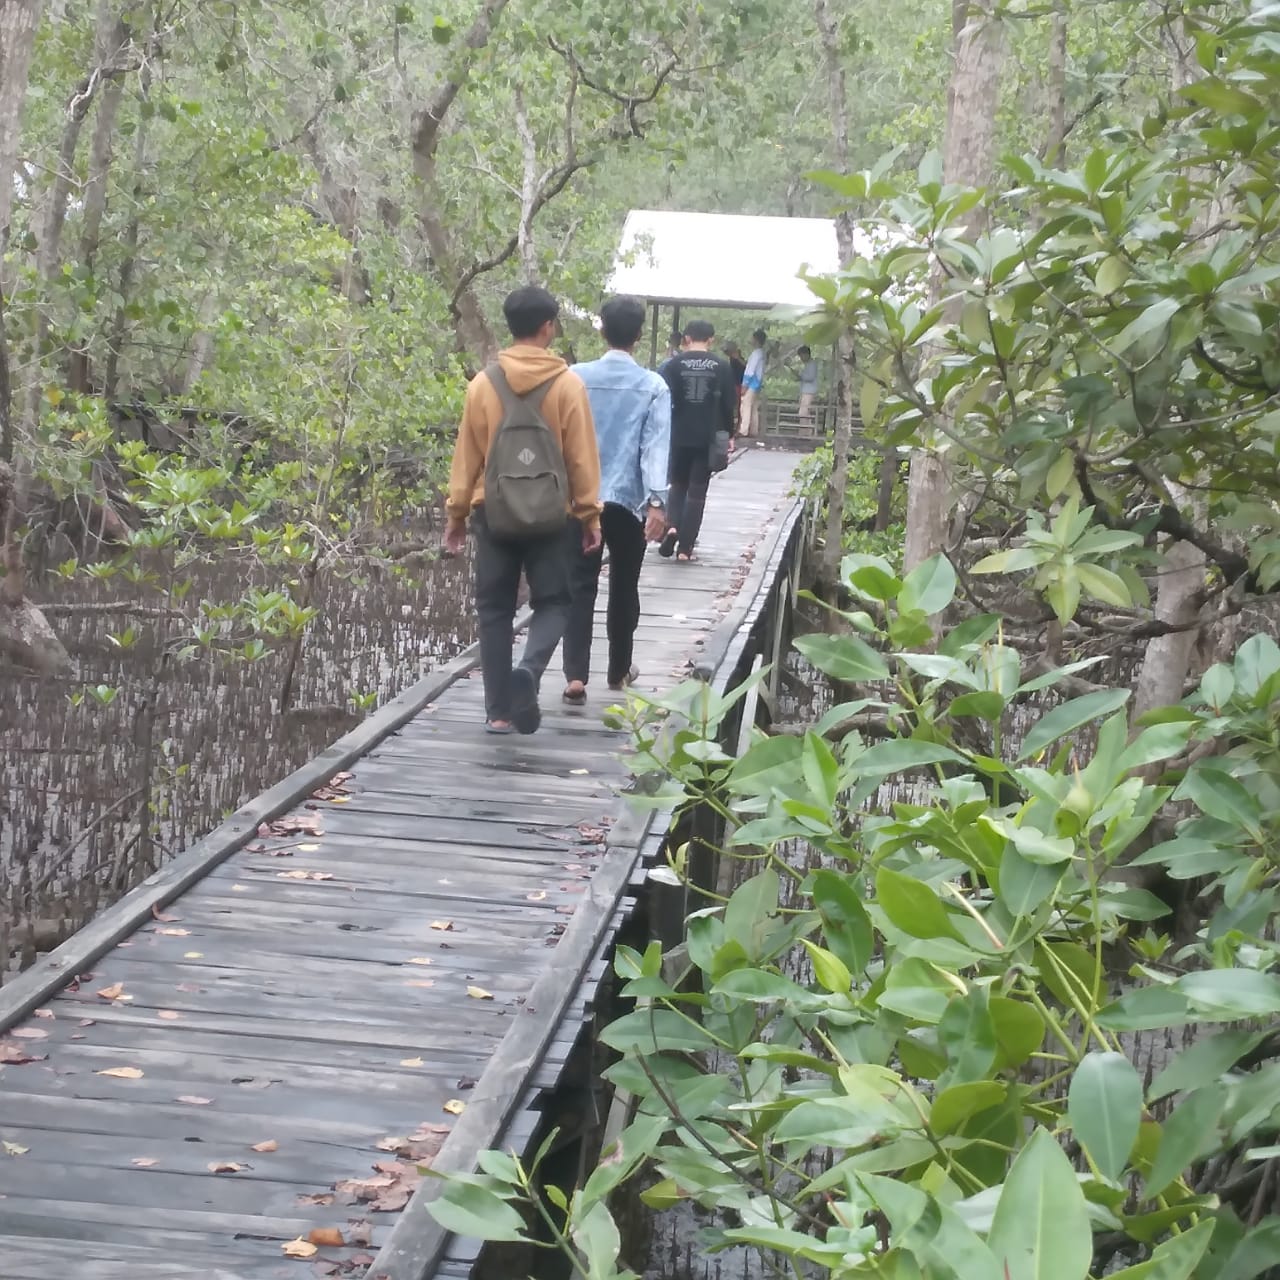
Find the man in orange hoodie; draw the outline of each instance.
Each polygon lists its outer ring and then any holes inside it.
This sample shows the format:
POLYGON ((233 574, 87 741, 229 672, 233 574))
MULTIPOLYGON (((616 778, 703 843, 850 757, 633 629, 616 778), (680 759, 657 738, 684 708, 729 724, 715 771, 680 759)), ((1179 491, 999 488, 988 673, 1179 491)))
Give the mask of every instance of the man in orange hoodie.
POLYGON ((564 533, 518 541, 500 540, 489 531, 484 516, 484 478, 489 449, 504 417, 501 397, 484 371, 469 383, 452 463, 444 544, 446 552, 458 555, 465 547, 468 516, 475 543, 475 592, 486 708, 486 729, 493 733, 535 733, 541 720, 538 698, 539 682, 564 632, 571 603, 571 566, 576 562, 578 542, 587 555, 600 548, 600 468, 595 431, 585 384, 549 346, 559 332, 559 303, 543 288, 528 286, 513 291, 504 302, 504 312, 513 342, 496 358, 513 393, 522 397, 549 383, 539 411, 560 446, 570 489, 564 533), (521 571, 528 581, 533 614, 522 659, 512 670, 513 626, 521 571))

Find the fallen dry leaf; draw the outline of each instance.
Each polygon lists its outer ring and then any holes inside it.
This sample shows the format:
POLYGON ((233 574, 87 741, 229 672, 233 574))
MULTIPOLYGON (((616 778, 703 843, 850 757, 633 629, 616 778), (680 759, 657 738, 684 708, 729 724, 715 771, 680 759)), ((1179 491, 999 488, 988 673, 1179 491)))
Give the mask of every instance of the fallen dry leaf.
POLYGON ((228 1161, 212 1161, 207 1165, 207 1169, 212 1173, 216 1174, 229 1173, 237 1173, 243 1170, 244 1166, 240 1163, 228 1161))
POLYGON ((423 966, 430 966, 433 962, 430 958, 424 957, 412 957, 407 960, 408 964, 423 966))
POLYGON ((286 878, 294 880, 311 881, 326 881, 331 880, 335 877, 330 873, 317 871, 308 871, 300 869, 295 869, 288 871, 276 873, 278 878, 286 878))
POLYGON ((205 1097, 187 1095, 176 1097, 175 1101, 182 1104, 198 1106, 203 1106, 210 1105, 212 1100, 205 1097))
POLYGON ((41 1008, 34 1011, 35 1018, 50 1020, 56 1018, 54 1013, 51 1009, 41 1008))
POLYGON ((399 1066, 410 1068, 418 1068, 425 1065, 424 1060, 420 1057, 413 1057, 400 1060, 399 1066))
POLYGON ((203 958, 203 953, 194 951, 190 952, 184 953, 183 959, 198 959, 203 958))
POLYGON ((335 1227, 320 1227, 312 1230, 307 1237, 309 1243, 319 1247, 345 1247, 346 1241, 341 1230, 335 1227))
POLYGON ((577 769, 573 769, 569 771, 570 774, 576 776, 589 775, 589 770, 585 768, 579 768, 577 769))
POLYGON ((0 1042, 0 1064, 15 1065, 23 1065, 45 1060, 47 1055, 33 1055, 20 1045, 7 1042, 0 1042))
POLYGON ((282 1245, 282 1251, 285 1257, 305 1260, 315 1257, 319 1248, 300 1237, 282 1245))
POLYGON ((466 989, 468 997, 478 1000, 494 1000, 493 994, 483 988, 476 986, 468 986, 466 989))
POLYGON ((2 1145, 4 1153, 8 1156, 13 1157, 18 1157, 27 1154, 30 1148, 8 1141, 4 1141, 2 1145))
POLYGON ((157 1018, 169 1021, 181 1019, 181 1014, 175 1010, 165 1010, 157 1011, 157 1018))
POLYGON ((341 795, 331 796, 330 803, 337 804, 344 804, 349 802, 350 798, 349 796, 341 795))
POLYGON ((453 1099, 446 1102, 443 1106, 443 1110, 448 1113, 454 1115, 460 1115, 464 1112, 466 1105, 463 1101, 457 1099, 453 1099))
POLYGON ((328 1206, 334 1204, 334 1195, 330 1192, 320 1194, 303 1194, 298 1196, 296 1203, 300 1206, 328 1206))
POLYGON ((120 999, 124 992, 124 984, 121 982, 117 982, 109 986, 98 990, 96 994, 101 998, 108 1001, 114 1001, 120 999))
POLYGON ((241 884, 237 884, 232 886, 232 892, 247 892, 247 886, 241 884))
POLYGON ((141 1157, 131 1159, 130 1163, 136 1167, 145 1168, 149 1168, 155 1166, 158 1162, 156 1158, 141 1157))
POLYGON ((298 845, 299 851, 308 853, 318 851, 321 845, 314 843, 304 843, 298 845))
POLYGON ((13 1037, 20 1039, 38 1040, 48 1038, 48 1032, 44 1030, 36 1028, 19 1027, 12 1030, 10 1033, 13 1037))
POLYGON ((143 1078, 144 1072, 136 1067, 124 1066, 101 1070, 95 1073, 102 1076, 133 1080, 143 1078))
POLYGON ((548 896, 546 890, 538 890, 527 894, 527 900, 536 902, 545 900, 548 896))
POLYGON ((430 929, 437 931, 454 931, 454 925, 452 921, 439 920, 430 922, 430 929))
POLYGON ((408 980, 405 985, 418 988, 433 988, 435 984, 434 980, 429 980, 415 979, 413 980, 408 980))
POLYGON ((260 1153, 270 1153, 278 1151, 278 1143, 274 1140, 266 1140, 253 1145, 250 1150, 260 1153))
POLYGON ((164 928, 156 931, 159 935, 182 937, 189 936, 190 931, 182 928, 164 928))
POLYGON ((166 913, 162 911, 153 904, 151 911, 152 916, 155 920, 166 923, 171 923, 180 920, 181 917, 166 913))
POLYGON ((362 1246, 370 1246, 372 1242, 372 1227, 370 1223, 364 1220, 350 1220, 348 1224, 348 1244, 362 1246))

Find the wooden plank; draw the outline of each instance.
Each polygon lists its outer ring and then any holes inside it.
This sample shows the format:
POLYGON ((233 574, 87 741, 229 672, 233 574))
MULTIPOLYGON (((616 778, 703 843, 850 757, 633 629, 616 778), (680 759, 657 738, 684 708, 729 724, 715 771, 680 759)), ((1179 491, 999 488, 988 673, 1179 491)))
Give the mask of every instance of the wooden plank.
POLYGON ((46 1001, 75 974, 90 968, 100 955, 147 920, 154 910, 162 909, 251 839, 259 825, 288 811, 339 772, 362 757, 478 664, 480 651, 476 645, 390 701, 323 752, 240 809, 184 853, 175 858, 71 938, 0 989, 0 1031, 8 1029, 46 1001))

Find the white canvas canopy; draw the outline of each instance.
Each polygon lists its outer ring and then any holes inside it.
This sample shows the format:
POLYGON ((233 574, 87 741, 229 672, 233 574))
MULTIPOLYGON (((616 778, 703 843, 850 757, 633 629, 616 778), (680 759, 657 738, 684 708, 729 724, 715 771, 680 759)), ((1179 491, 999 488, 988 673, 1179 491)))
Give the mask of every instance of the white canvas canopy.
MULTIPOLYGON (((799 274, 802 269, 815 274, 834 274, 840 263, 834 222, 824 219, 644 210, 631 210, 626 219, 610 285, 611 291, 636 295, 653 304, 672 306, 769 310, 776 306, 811 306, 816 300, 799 274)), ((870 238, 855 229, 855 245, 860 252, 871 251, 870 238)))

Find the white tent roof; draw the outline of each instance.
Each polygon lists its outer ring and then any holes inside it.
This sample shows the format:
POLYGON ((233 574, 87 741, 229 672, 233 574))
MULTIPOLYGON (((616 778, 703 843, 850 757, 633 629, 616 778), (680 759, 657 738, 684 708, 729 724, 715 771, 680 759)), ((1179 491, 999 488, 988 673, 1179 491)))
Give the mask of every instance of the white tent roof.
MULTIPOLYGON (((612 291, 637 295, 651 302, 760 310, 780 305, 811 306, 817 301, 798 274, 802 268, 817 274, 835 273, 839 264, 835 225, 831 220, 819 219, 642 210, 631 210, 626 219, 610 285, 612 291)), ((856 240, 858 251, 870 251, 869 238, 866 247, 856 240)))

